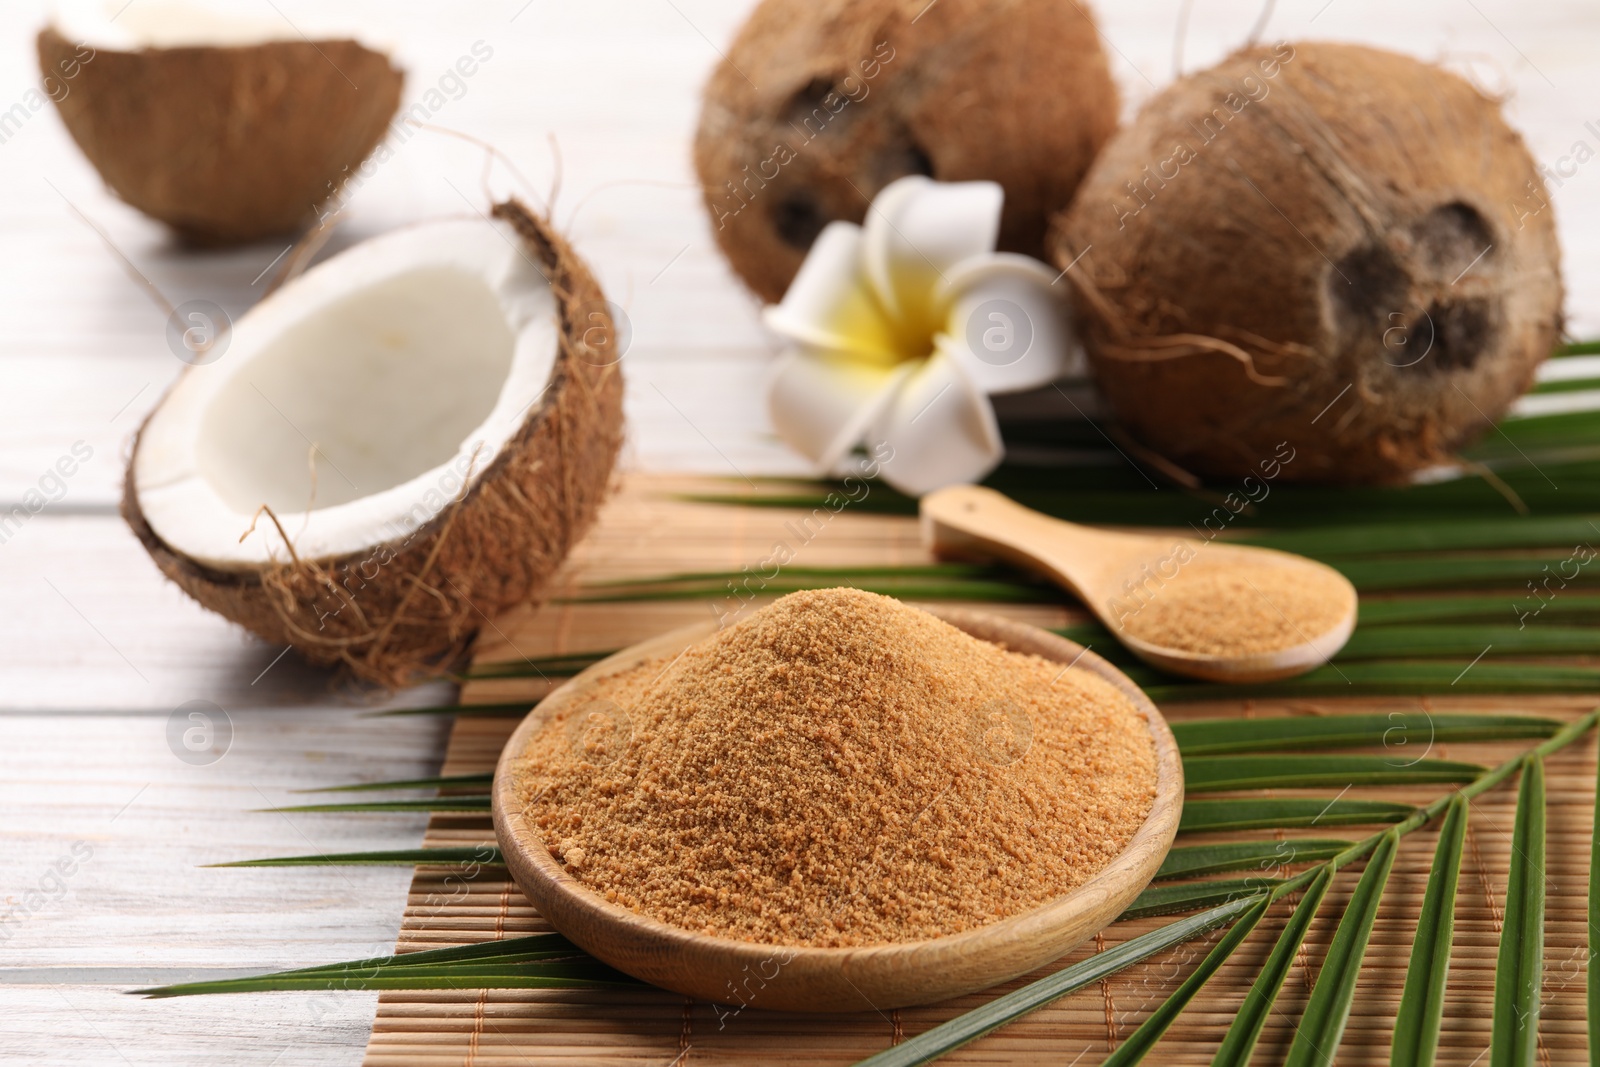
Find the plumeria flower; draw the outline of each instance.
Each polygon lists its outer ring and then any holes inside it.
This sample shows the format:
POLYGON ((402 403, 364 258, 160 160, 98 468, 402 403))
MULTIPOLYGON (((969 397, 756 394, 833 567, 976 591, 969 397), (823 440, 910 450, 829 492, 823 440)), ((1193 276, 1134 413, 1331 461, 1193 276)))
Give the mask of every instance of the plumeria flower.
POLYGON ((1037 388, 1078 367, 1081 358, 1049 267, 1027 256, 994 252, 1004 193, 998 184, 986 181, 944 183, 913 175, 887 185, 871 204, 865 225, 833 221, 821 232, 781 302, 764 310, 765 323, 791 345, 775 368, 768 394, 770 414, 779 436, 825 471, 831 471, 855 446, 864 442, 886 455, 882 476, 897 489, 916 496, 950 484, 977 481, 993 470, 1004 454, 990 395, 1037 388))

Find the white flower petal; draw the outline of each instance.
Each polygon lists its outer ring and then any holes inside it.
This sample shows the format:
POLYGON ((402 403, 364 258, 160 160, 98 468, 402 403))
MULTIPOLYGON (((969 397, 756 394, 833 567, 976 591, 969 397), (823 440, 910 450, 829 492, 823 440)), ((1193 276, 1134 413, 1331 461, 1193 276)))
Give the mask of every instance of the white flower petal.
POLYGON ((917 367, 867 433, 869 443, 886 442, 893 453, 882 465, 883 475, 888 484, 910 495, 920 495, 948 485, 977 481, 993 470, 1003 456, 1003 446, 991 404, 953 359, 937 354, 917 367))
POLYGON ((781 302, 766 308, 762 315, 768 327, 783 337, 800 344, 854 354, 887 365, 897 359, 892 327, 875 297, 862 269, 863 228, 847 222, 832 222, 817 237, 781 302))
POLYGON ((1052 286, 1055 274, 1043 264, 1026 256, 1002 253, 975 257, 950 268, 937 296, 942 306, 949 308, 943 334, 935 340, 936 347, 958 361, 981 390, 990 394, 1013 392, 1039 387, 1069 374, 1085 372, 1086 363, 1071 324, 1070 312, 1058 288, 1052 286))
POLYGON ((768 388, 768 410, 779 437, 824 470, 831 469, 865 434, 866 428, 879 417, 916 364, 906 362, 887 369, 855 358, 849 354, 801 349, 783 355, 775 367, 768 388))
POLYGON ((878 296, 905 336, 930 336, 939 328, 939 308, 935 303, 935 290, 948 270, 963 260, 993 251, 997 237, 1004 194, 999 184, 988 181, 941 183, 922 176, 908 176, 892 183, 877 194, 864 223, 863 250, 866 272, 878 296))

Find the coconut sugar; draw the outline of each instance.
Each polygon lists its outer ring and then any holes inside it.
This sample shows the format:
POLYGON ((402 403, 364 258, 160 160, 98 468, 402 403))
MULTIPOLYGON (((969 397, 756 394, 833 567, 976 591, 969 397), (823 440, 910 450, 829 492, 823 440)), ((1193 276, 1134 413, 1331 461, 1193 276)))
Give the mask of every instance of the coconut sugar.
POLYGON ((692 647, 675 660, 651 661, 615 676, 590 697, 563 707, 530 743, 527 813, 567 871, 603 898, 694 932, 791 946, 850 946, 924 939, 969 930, 1031 909, 1082 885, 1122 852, 1152 809, 1157 757, 1145 717, 1125 694, 1088 670, 1005 650, 894 600, 854 589, 794 593, 692 647))
POLYGON ((1269 652, 1302 645, 1329 633, 1350 611, 1350 589, 1338 576, 1318 568, 1245 565, 1206 558, 1202 555, 1183 565, 1174 578, 1149 591, 1147 600, 1119 617, 1123 633, 1158 646, 1202 654, 1241 655, 1269 652))

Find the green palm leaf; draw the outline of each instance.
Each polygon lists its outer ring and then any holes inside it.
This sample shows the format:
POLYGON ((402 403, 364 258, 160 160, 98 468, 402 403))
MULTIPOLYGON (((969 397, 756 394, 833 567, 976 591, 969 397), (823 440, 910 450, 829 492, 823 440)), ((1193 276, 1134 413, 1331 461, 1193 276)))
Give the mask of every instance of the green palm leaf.
POLYGON ((1185 792, 1193 793, 1278 788, 1312 788, 1332 786, 1412 784, 1469 782, 1486 769, 1476 764, 1422 758, 1408 762, 1390 756, 1285 754, 1281 755, 1187 756, 1183 760, 1185 792))
POLYGON ((266 858, 204 865, 215 868, 242 867, 335 866, 437 866, 498 865, 504 863, 499 848, 486 844, 472 847, 446 847, 321 854, 266 858))
POLYGON ((1002 1026, 1050 1004, 1064 996, 1110 976, 1134 964, 1234 921, 1260 904, 1265 895, 1237 899, 1197 915, 1185 917, 1114 946, 988 1002, 908 1040, 860 1061, 857 1067, 916 1067, 934 1060, 1002 1026))
POLYGON ((1421 553, 1486 549, 1568 548, 1600 536, 1600 515, 1484 518, 1472 523, 1449 521, 1419 521, 1349 524, 1255 535, 1242 541, 1319 559, 1370 554, 1421 553))
POLYGON ((1281 884, 1281 879, 1251 877, 1243 879, 1204 881, 1172 885, 1151 886, 1143 891, 1118 918, 1119 921, 1182 913, 1214 907, 1232 900, 1255 895, 1281 884))
POLYGON ((1184 756, 1195 756, 1384 745, 1426 748, 1429 743, 1502 740, 1549 737, 1562 725, 1554 720, 1523 716, 1432 713, 1418 710, 1373 714, 1195 720, 1169 724, 1184 756))
POLYGON ((1457 796, 1452 800, 1442 826, 1415 933, 1391 1048, 1391 1067, 1432 1067, 1440 1034, 1454 928, 1455 906, 1469 810, 1465 797, 1457 796))
POLYGON ((1155 876, 1157 881, 1200 876, 1252 868, 1263 870, 1332 858, 1351 845, 1351 841, 1331 839, 1289 839, 1291 840, 1244 841, 1177 847, 1171 849, 1155 876))
POLYGON ((491 808, 489 796, 447 796, 409 800, 367 801, 359 802, 314 804, 255 809, 267 813, 324 813, 347 812, 377 813, 420 812, 489 812, 491 808))
POLYGON ((1179 833, 1221 832, 1237 830, 1324 827, 1397 823, 1411 816, 1416 810, 1413 806, 1383 801, 1307 798, 1220 798, 1186 800, 1180 818, 1179 833))
MULTIPOLYGON (((1600 651, 1600 627, 1562 627, 1547 623, 1537 626, 1452 624, 1404 625, 1358 628, 1336 657, 1339 663, 1377 659, 1436 658, 1473 657, 1483 654, 1495 657, 1573 655, 1600 651)), ((1508 596, 1502 602, 1502 613, 1511 619, 1515 602, 1508 596)), ((1532 611, 1539 603, 1529 596, 1522 599, 1524 610, 1532 611)))
POLYGON ((1164 681, 1147 684, 1140 678, 1134 679, 1157 704, 1273 697, 1462 694, 1548 694, 1567 693, 1600 694, 1600 668, 1585 666, 1532 665, 1485 662, 1446 663, 1403 660, 1329 664, 1292 679, 1252 685, 1164 681))
POLYGON ((382 791, 427 788, 452 788, 473 786, 480 787, 492 783, 492 773, 462 775, 346 784, 293 791, 298 793, 382 791))
MULTIPOLYGON (((1529 580, 1538 581, 1559 573, 1559 567, 1570 562, 1570 549, 1559 552, 1528 556, 1439 557, 1425 556, 1417 558, 1336 560, 1331 564, 1343 573, 1359 591, 1399 589, 1438 589, 1456 587, 1507 585, 1520 588, 1529 580)), ((1592 584, 1597 578, 1590 570, 1577 570, 1572 583, 1592 584)))
POLYGON ((1246 1067, 1255 1046, 1315 916, 1320 908, 1334 875, 1334 868, 1329 864, 1319 870, 1283 928, 1260 972, 1248 991, 1213 1060, 1213 1067, 1246 1067))
MULTIPOLYGON (((1209 929, 1228 921, 1223 915, 1231 917, 1293 891, 1313 885, 1320 878, 1330 879, 1340 866, 1377 850, 1384 842, 1411 832, 1444 814, 1452 804, 1478 796, 1502 783, 1524 765, 1537 765, 1543 757, 1568 745, 1592 730, 1600 719, 1600 707, 1564 727, 1526 754, 1482 773, 1458 792, 1444 796, 1424 808, 1407 809, 1403 807, 1396 826, 1356 844, 1337 857, 1277 885, 1261 896, 1242 896, 1209 912, 1173 923, 1092 957, 1069 971, 1129 950, 1136 944, 1141 948, 1157 944, 1158 935, 1193 936, 1187 923, 1210 921, 1209 929)), ((878 1067, 909 1067, 930 1062, 957 1047, 1043 1006, 1071 989, 1062 990, 1065 971, 1027 986, 937 1027, 897 1047, 878 1054, 861 1063, 878 1067)), ((1243 1062, 1254 1042, 1254 1035, 1246 1037, 1251 1029, 1259 1035, 1259 1025, 1247 1022, 1231 1046, 1238 1060, 1224 1062, 1243 1062)), ((1331 1022, 1333 1011, 1339 1007, 1335 993, 1343 983, 1335 980, 1328 994, 1330 1012, 1326 1022, 1331 1022)), ((1152 1029, 1163 1031, 1176 1014, 1164 1006, 1156 1010, 1163 1020, 1152 1029)), ((1196 989, 1186 983, 1177 1008, 1188 1002, 1196 989)), ((1262 999, 1247 1009, 1252 1012, 1270 1010, 1270 999, 1262 999)), ((1511 940, 1510 914, 1508 910, 1507 937, 1502 942, 1502 954, 1511 940)), ((1139 1056, 1154 1043, 1153 1039, 1141 1041, 1139 1056)), ((1118 966, 1109 967, 1104 973, 1112 973, 1123 965, 1124 956, 1118 955, 1118 966)), ((1519 803, 1519 829, 1525 820, 1523 805, 1519 803)), ((1223 801, 1192 801, 1186 808, 1195 804, 1219 804, 1223 801)), ((1542 849, 1542 803, 1540 809, 1540 844, 1542 849)), ((1538 786, 1539 800, 1543 798, 1541 774, 1538 786)), ((1525 777, 1523 788, 1526 792, 1533 788, 1525 777)), ((1542 924, 1536 937, 1542 947, 1542 924)), ((1345 951, 1346 960, 1352 958, 1354 953, 1345 951)), ((1289 948, 1284 951, 1291 957, 1295 949, 1289 948)), ((1353 949, 1356 935, 1352 933, 1350 941, 1353 949)), ((1086 972, 1076 971, 1074 978, 1083 976, 1086 972)), ((1304 920, 1309 924, 1311 907, 1304 920)), ((1161 949, 1152 947, 1146 956, 1161 949)), ((1086 978, 1082 985, 1095 979, 1086 978)), ((1291 938, 1297 946, 1299 939, 1291 938)))
POLYGON ((298 990, 468 989, 495 988, 567 988, 593 986, 637 986, 639 981, 598 963, 560 935, 544 934, 455 948, 431 950, 272 973, 258 976, 181 984, 132 991, 155 998, 208 994, 298 990))
POLYGON ((1193 998, 1250 934, 1270 905, 1270 899, 1265 895, 1255 898, 1256 902, 1218 942, 1184 982, 1103 1062, 1104 1067, 1125 1067, 1139 1063, 1193 998))
POLYGON ((1332 1064, 1346 1026, 1361 967, 1399 841, 1399 829, 1388 830, 1372 854, 1341 919, 1292 1042, 1285 1067, 1325 1067, 1332 1064))
MULTIPOLYGON (((532 700, 511 702, 462 705, 445 705, 411 708, 401 708, 369 713, 369 717, 441 716, 447 715, 504 718, 521 718, 529 712, 536 702, 532 700)), ((537 676, 535 671, 528 669, 526 676, 537 676)))
POLYGON ((1471 620, 1507 621, 1517 618, 1519 610, 1539 609, 1536 617, 1543 621, 1559 618, 1595 619, 1600 616, 1600 596, 1575 592, 1537 602, 1524 589, 1519 593, 1492 595, 1395 595, 1383 598, 1364 597, 1358 608, 1358 630, 1418 623, 1459 623, 1471 620))
POLYGON ((1537 1063, 1537 1031, 1540 1002, 1544 938, 1545 820, 1545 790, 1542 758, 1535 754, 1524 763, 1511 844, 1511 855, 1503 923, 1496 971, 1490 1067, 1530 1067, 1537 1063))

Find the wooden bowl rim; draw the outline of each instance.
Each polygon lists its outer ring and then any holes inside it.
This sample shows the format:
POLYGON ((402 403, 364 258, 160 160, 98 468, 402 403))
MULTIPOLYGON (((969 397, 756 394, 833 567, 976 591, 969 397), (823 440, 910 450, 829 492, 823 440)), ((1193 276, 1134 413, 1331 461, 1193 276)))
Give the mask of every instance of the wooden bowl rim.
MULTIPOLYGON (((514 880, 552 925, 556 924, 540 901, 546 893, 594 926, 626 932, 658 954, 703 960, 717 968, 761 967, 780 954, 784 966, 812 964, 824 969, 871 960, 879 970, 930 966, 951 952, 969 956, 986 945, 1011 946, 1068 925, 1108 896, 1131 898, 1149 884, 1171 846, 1182 811, 1184 792, 1181 760, 1173 734, 1155 704, 1116 667, 1081 645, 1037 627, 988 613, 931 605, 913 605, 979 638, 1010 648, 1024 640, 1032 653, 1089 670, 1120 689, 1145 716, 1156 749, 1157 783, 1151 810, 1126 847, 1088 881, 1060 897, 1022 913, 969 930, 930 939, 853 947, 797 946, 748 941, 693 932, 613 904, 569 875, 522 813, 524 754, 535 732, 575 692, 654 655, 670 654, 720 630, 715 620, 678 628, 620 651, 575 675, 540 701, 520 723, 504 747, 495 772, 492 795, 493 818, 499 844, 514 880)), ((557 930, 610 965, 629 970, 590 947, 595 942, 579 929, 557 930)), ((1065 952, 1040 960, 1021 970, 996 975, 983 989, 1039 967, 1065 952)), ((946 990, 915 1003, 928 1003, 969 989, 946 990)))

